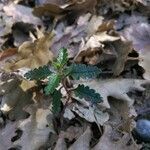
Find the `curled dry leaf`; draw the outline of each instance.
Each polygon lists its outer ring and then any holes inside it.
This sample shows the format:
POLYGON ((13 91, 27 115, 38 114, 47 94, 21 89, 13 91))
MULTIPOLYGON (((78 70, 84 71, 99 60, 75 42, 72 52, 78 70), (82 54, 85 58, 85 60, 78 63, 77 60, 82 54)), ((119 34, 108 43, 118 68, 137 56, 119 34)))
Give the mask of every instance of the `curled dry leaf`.
MULTIPOLYGON (((95 89, 95 91, 99 93, 103 99, 103 102, 100 104, 107 108, 110 108, 110 106, 108 102, 108 96, 111 96, 118 99, 127 101, 131 107, 132 103, 133 105, 134 100, 130 98, 129 97, 127 94, 130 90, 137 90, 142 91, 146 89, 140 85, 148 83, 149 84, 150 82, 146 80, 130 79, 105 79, 101 80, 97 79, 97 80, 86 81, 86 84, 85 82, 83 83, 85 86, 89 86, 90 88, 95 89)), ((77 80, 76 82, 76 85, 79 84, 77 80)), ((81 80, 80 83, 81 85, 81 80)))
MULTIPOLYGON (((87 33, 87 37, 86 37, 84 42, 84 39, 80 46, 79 51, 76 56, 75 59, 75 61, 80 62, 84 57, 84 61, 87 63, 89 63, 91 62, 86 60, 91 60, 93 56, 95 57, 97 53, 99 56, 104 52, 103 49, 105 45, 104 42, 111 42, 116 41, 120 39, 120 36, 115 32, 114 27, 114 21, 112 20, 104 22, 103 19, 103 17, 97 16, 92 16, 92 17, 87 26, 85 32, 87 33)), ((97 58, 97 62, 93 63, 95 64, 99 63, 99 60, 101 60, 97 58)), ((92 60, 91 63, 93 62, 92 60)))
POLYGON ((17 58, 14 62, 9 63, 8 62, 4 68, 6 70, 15 70, 21 68, 29 68, 33 69, 34 68, 39 68, 37 67, 45 65, 49 62, 52 61, 53 57, 53 55, 49 48, 51 44, 51 39, 53 38, 53 34, 52 33, 48 33, 50 34, 40 35, 40 37, 33 42, 28 41, 23 43, 18 49, 18 53, 17 58))
POLYGON ((134 25, 130 27, 125 30, 124 35, 127 39, 133 42, 133 45, 135 49, 139 54, 139 65, 143 67, 145 69, 145 73, 143 75, 144 78, 150 80, 150 58, 149 60, 150 52, 150 28, 149 24, 145 23, 139 23, 141 24, 134 25))

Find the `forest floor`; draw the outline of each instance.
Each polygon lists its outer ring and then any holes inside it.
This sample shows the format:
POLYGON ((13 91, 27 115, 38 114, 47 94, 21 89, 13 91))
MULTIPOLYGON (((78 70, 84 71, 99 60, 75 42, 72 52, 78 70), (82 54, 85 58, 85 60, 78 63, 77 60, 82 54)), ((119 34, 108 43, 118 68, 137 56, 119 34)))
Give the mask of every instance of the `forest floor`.
POLYGON ((104 150, 150 150, 150 0, 12 0, 1 0, 0 3, 0 150, 104 150), (69 67, 74 70, 69 71, 69 67))

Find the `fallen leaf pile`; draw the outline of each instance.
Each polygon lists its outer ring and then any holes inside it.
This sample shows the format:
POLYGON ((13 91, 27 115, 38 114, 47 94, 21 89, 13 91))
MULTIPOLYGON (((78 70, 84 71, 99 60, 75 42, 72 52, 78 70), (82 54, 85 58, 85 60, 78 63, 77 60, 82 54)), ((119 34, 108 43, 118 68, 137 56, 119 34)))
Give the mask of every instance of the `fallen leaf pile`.
POLYGON ((150 26, 149 22, 150 14, 150 4, 149 0, 56 0, 38 0, 32 1, 28 0, 24 1, 20 0, 8 1, 0 1, 0 136, 0 150, 8 150, 12 149, 23 150, 102 150, 139 150, 149 143, 145 143, 134 134, 135 125, 138 118, 145 118, 149 119, 150 79, 150 26), (97 67, 101 69, 101 73, 97 79, 85 80, 79 79, 78 81, 67 78, 69 85, 66 86, 72 89, 76 88, 81 83, 95 90, 102 98, 102 102, 95 105, 74 95, 72 96, 72 100, 66 104, 67 95, 63 88, 60 89, 63 96, 61 106, 62 112, 55 114, 52 111, 52 97, 44 94, 43 89, 48 79, 37 82, 25 79, 24 74, 28 71, 46 65, 50 66, 62 47, 66 48, 69 56, 69 64, 74 63, 89 64, 97 67))

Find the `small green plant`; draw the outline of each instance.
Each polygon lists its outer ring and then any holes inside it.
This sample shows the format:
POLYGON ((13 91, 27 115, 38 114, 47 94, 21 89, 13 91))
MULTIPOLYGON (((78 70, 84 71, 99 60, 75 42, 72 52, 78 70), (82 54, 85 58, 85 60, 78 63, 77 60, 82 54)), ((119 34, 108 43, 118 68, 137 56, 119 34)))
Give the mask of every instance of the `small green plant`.
POLYGON ((61 88, 63 87, 66 91, 67 95, 67 99, 66 103, 64 107, 65 108, 67 104, 72 98, 73 92, 77 97, 81 98, 83 98, 88 101, 89 101, 93 104, 98 103, 102 101, 102 99, 99 93, 96 93, 94 89, 90 89, 90 87, 79 84, 77 88, 74 89, 70 87, 68 87, 68 83, 69 79, 74 80, 79 80, 80 78, 84 79, 95 78, 101 73, 101 71, 98 67, 90 65, 80 64, 76 64, 74 63, 70 65, 67 65, 68 60, 68 56, 67 49, 63 48, 61 48, 57 58, 52 62, 51 66, 46 66, 40 67, 37 69, 32 70, 26 73, 25 76, 27 79, 39 81, 47 78, 48 82, 44 89, 45 94, 47 95, 51 95, 53 100, 52 101, 52 109, 53 113, 58 113, 60 110, 62 94, 61 93, 61 88), (62 86, 58 86, 60 85, 60 82, 62 86))

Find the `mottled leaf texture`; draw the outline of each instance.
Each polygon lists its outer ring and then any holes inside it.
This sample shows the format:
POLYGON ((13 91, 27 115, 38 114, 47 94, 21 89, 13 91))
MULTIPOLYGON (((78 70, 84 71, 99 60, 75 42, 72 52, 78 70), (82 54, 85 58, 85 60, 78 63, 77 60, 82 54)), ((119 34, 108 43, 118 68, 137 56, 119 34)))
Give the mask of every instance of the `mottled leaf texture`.
POLYGON ((56 90, 54 89, 57 88, 60 82, 61 78, 59 74, 56 74, 54 73, 50 75, 48 85, 44 88, 46 89, 44 89, 46 94, 48 95, 49 94, 54 94, 52 93, 56 90))
POLYGON ((51 74, 51 72, 48 67, 49 66, 42 66, 44 67, 40 67, 30 71, 25 74, 25 76, 27 79, 34 80, 39 80, 44 79, 51 74))
POLYGON ((68 56, 67 49, 63 48, 61 48, 59 52, 59 54, 55 62, 53 62, 54 67, 59 68, 63 67, 67 62, 68 60, 68 56))
POLYGON ((55 90, 52 96, 53 100, 52 101, 52 111, 54 114, 59 112, 60 111, 61 103, 61 99, 62 95, 60 91, 55 90))
POLYGON ((80 64, 73 64, 70 66, 72 70, 71 70, 70 74, 73 78, 79 80, 77 79, 83 78, 87 79, 88 78, 94 78, 98 76, 101 72, 101 71, 98 67, 90 65, 80 64))
POLYGON ((90 101, 93 103, 97 103, 102 102, 102 98, 99 93, 96 93, 94 89, 90 89, 88 86, 80 85, 79 83, 78 87, 74 90, 75 95, 80 98, 84 98, 85 100, 90 101))

